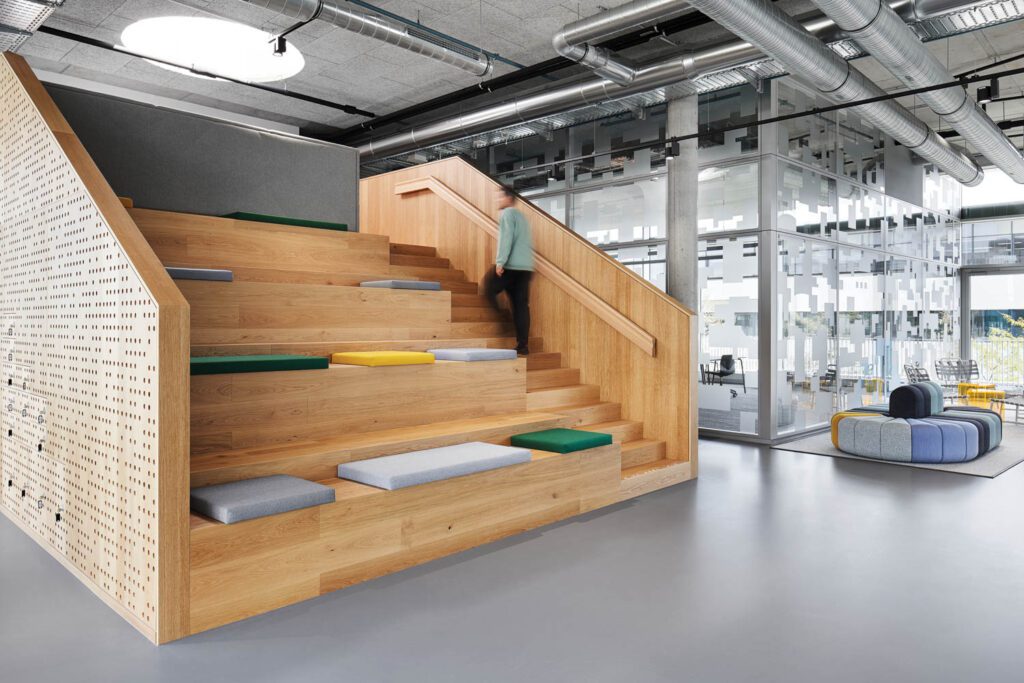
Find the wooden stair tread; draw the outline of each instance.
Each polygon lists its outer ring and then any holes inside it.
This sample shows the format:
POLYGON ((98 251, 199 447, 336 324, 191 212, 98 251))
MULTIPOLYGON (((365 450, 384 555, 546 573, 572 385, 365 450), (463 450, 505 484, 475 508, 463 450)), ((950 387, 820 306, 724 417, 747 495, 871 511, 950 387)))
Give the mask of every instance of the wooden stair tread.
POLYGON ((558 413, 524 412, 472 418, 366 432, 352 433, 337 437, 218 451, 191 457, 192 486, 200 486, 271 474, 290 474, 316 480, 327 477, 343 462, 470 441, 506 442, 511 434, 568 426, 572 420, 558 413))
POLYGON ((645 475, 667 469, 685 467, 689 469, 689 463, 685 461, 666 459, 662 459, 657 461, 625 469, 622 472, 622 479, 624 480, 645 475))

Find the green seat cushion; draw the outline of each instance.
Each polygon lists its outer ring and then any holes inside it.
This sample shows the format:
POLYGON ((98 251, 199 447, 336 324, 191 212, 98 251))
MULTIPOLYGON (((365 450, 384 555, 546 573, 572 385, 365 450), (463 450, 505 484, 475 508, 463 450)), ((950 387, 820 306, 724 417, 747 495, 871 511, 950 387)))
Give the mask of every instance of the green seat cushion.
POLYGON ((613 442, 612 436, 608 434, 561 428, 557 428, 512 436, 511 441, 512 446, 546 451, 551 452, 566 453, 609 445, 613 442))
POLYGON ((224 218, 285 225, 341 231, 348 231, 348 224, 275 216, 244 212, 236 212, 221 216, 224 218))
POLYGON ((326 369, 330 366, 327 357, 321 357, 297 355, 250 355, 246 356, 225 356, 191 357, 191 375, 198 375, 279 371, 317 369, 326 369))

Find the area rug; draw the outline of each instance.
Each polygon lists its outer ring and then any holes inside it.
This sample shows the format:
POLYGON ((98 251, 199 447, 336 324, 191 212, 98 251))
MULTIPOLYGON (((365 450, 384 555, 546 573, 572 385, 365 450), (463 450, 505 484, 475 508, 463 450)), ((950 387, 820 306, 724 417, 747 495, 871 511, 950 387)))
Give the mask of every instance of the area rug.
POLYGON ((999 447, 974 460, 962 463, 938 464, 924 464, 884 461, 852 455, 840 451, 832 445, 830 433, 824 432, 772 447, 775 449, 893 465, 940 471, 980 477, 993 478, 1024 462, 1024 425, 1004 424, 1003 440, 999 447))

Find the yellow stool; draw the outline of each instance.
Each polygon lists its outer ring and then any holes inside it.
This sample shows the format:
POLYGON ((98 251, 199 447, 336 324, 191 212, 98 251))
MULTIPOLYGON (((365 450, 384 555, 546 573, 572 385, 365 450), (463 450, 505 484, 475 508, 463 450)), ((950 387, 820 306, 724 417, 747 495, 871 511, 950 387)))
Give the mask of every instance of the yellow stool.
POLYGON ((971 390, 980 389, 995 389, 995 383, 958 383, 958 396, 969 396, 968 392, 971 390))
MULTIPOLYGON (((973 388, 968 390, 964 395, 968 406, 987 408, 991 409, 992 404, 995 399, 1005 399, 1006 395, 1006 391, 989 388, 973 388)), ((1005 408, 1003 403, 999 403, 996 411, 1004 418, 1005 408)))

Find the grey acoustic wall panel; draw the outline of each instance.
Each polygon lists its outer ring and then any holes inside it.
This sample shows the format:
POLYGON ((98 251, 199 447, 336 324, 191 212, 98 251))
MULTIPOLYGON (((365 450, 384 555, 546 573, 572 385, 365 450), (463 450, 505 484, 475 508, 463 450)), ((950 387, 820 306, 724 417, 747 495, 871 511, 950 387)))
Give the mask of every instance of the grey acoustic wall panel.
POLYGON ((49 92, 117 194, 132 198, 138 207, 217 215, 241 211, 349 224, 351 230, 358 225, 358 152, 351 148, 116 98, 49 84, 49 92))

